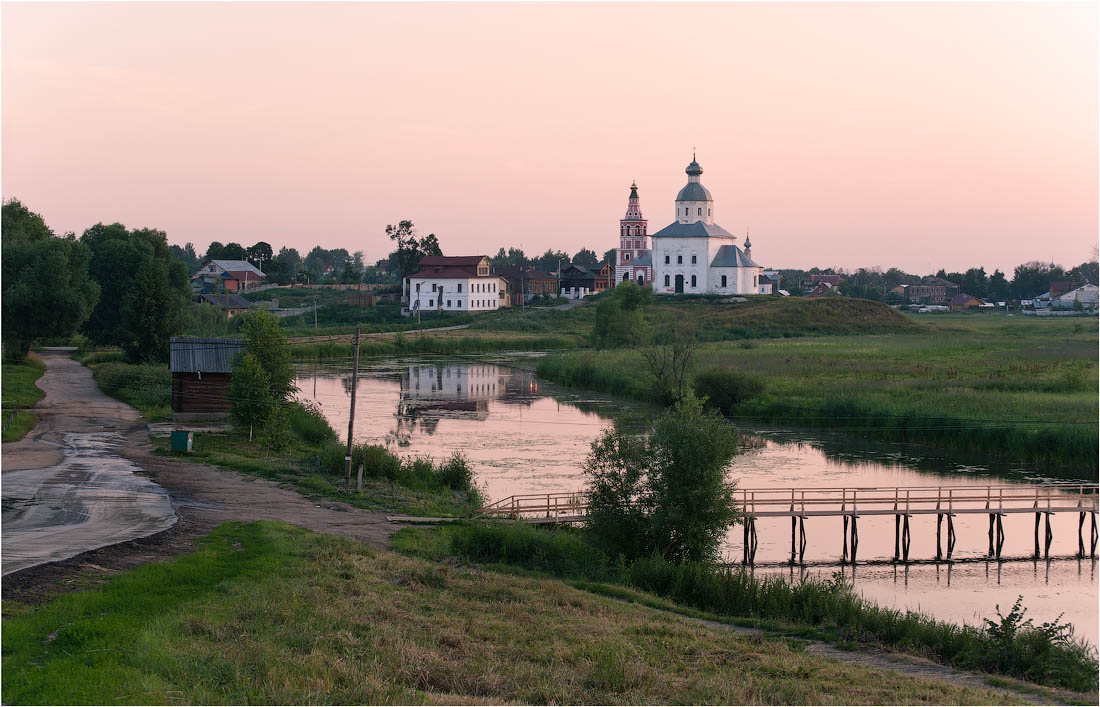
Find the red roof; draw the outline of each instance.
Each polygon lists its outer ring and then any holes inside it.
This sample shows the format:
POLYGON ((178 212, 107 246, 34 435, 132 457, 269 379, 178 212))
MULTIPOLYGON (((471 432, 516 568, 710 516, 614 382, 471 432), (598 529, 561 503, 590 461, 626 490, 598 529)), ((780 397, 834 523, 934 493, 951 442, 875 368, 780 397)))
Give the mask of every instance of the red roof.
POLYGON ((434 267, 422 268, 409 277, 437 278, 506 279, 502 276, 497 274, 483 275, 478 275, 476 271, 476 266, 464 267, 445 267, 441 266, 437 269, 434 267))
POLYGON ((233 279, 244 282, 245 281, 259 281, 265 279, 265 275, 259 275, 249 271, 226 271, 226 273, 233 279))
POLYGON ((420 259, 418 266, 422 269, 428 266, 475 266, 488 256, 480 255, 473 256, 426 256, 420 259))

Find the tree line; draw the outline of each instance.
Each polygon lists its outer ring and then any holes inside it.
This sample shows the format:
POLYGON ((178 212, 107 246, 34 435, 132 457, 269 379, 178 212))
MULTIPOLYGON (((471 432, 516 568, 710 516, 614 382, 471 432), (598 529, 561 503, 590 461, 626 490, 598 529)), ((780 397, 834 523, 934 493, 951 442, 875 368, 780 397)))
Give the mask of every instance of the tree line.
MULTIPOLYGON (((1011 279, 997 268, 990 276, 983 267, 973 267, 961 272, 950 272, 940 269, 935 276, 958 285, 961 293, 992 301, 1031 299, 1049 290, 1051 283, 1061 281, 1082 284, 1100 284, 1096 257, 1071 268, 1051 263, 1032 261, 1018 265, 1013 271, 1011 279)), ((842 268, 813 268, 808 270, 782 269, 780 287, 795 295, 801 292, 800 283, 814 274, 837 275, 841 277, 838 289, 842 295, 892 303, 904 302, 904 296, 891 291, 900 285, 919 284, 923 277, 895 268, 883 269, 875 267, 849 271, 842 268)))
POLYGON ((121 224, 95 224, 77 238, 72 232, 58 238, 38 213, 32 212, 15 198, 2 206, 3 282, 3 344, 6 355, 21 360, 35 342, 48 339, 66 340, 79 331, 93 344, 120 346, 131 361, 167 360, 169 338, 182 328, 191 293, 186 267, 172 256, 164 231, 148 228, 130 230, 121 224))

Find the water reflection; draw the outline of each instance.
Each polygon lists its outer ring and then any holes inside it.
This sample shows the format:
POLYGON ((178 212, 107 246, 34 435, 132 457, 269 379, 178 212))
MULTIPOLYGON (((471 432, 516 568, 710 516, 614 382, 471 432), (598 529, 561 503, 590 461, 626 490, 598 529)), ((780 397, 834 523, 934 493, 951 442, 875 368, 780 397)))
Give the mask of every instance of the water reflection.
MULTIPOLYGON (((604 396, 570 390, 537 380, 531 371, 507 365, 505 361, 464 361, 446 356, 367 361, 360 374, 354 434, 355 441, 386 444, 405 454, 443 458, 458 450, 469 459, 478 483, 493 501, 517 493, 565 492, 583 489, 582 465, 592 440, 612 424, 628 430, 646 430, 655 416, 654 408, 604 396)), ((789 557, 790 523, 785 519, 758 519, 758 562, 764 564, 758 572, 779 572, 794 579, 806 573, 828 576, 840 572, 869 598, 895 607, 926 610, 941 618, 972 623, 992 614, 995 603, 1007 609, 1020 593, 1037 621, 1051 620, 1064 611, 1083 636, 1096 643, 1097 626, 1095 562, 1067 560, 1001 563, 980 561, 986 550, 985 516, 958 517, 957 563, 890 564, 894 542, 892 517, 861 519, 860 558, 880 563, 855 566, 835 565, 841 554, 842 525, 840 519, 814 518, 807 521, 809 568, 778 565, 789 557)), ((740 488, 988 485, 998 473, 1023 482, 1042 477, 1039 469, 1025 465, 1000 466, 987 460, 952 456, 919 445, 882 442, 814 430, 741 425, 741 452, 732 464, 731 475, 740 488)), ((297 384, 304 398, 315 400, 336 430, 347 430, 351 377, 347 367, 301 369, 297 384)), ((1006 517, 1007 553, 1019 558, 1030 556, 1032 532, 1027 515, 1006 517)), ((935 557, 935 516, 913 517, 911 558, 935 557)), ((1076 514, 1056 514, 1053 519, 1056 553, 1066 555, 1076 551, 1076 514)), ((732 531, 723 552, 728 559, 740 559, 741 529, 732 531)))

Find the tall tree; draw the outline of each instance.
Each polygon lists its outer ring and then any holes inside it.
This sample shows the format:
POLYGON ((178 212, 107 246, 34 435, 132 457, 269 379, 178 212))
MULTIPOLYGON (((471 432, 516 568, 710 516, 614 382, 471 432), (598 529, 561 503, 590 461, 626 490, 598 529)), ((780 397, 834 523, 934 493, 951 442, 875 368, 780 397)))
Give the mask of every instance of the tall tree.
POLYGON ((613 248, 606 251, 605 252, 601 261, 601 263, 615 265, 616 249, 613 248))
POLYGON ((213 241, 209 246, 203 258, 204 263, 213 260, 226 258, 223 254, 225 247, 223 244, 217 241, 213 241))
POLYGON ((572 262, 581 265, 596 265, 599 261, 594 251, 583 247, 573 258, 572 262))
POLYGON ((246 252, 247 260, 262 271, 265 271, 264 263, 269 263, 273 258, 273 251, 271 245, 265 242, 261 241, 248 248, 246 252))
POLYGON ((130 232, 121 224, 98 224, 86 230, 80 239, 91 251, 89 274, 100 286, 102 296, 82 329, 94 343, 120 345, 124 350, 128 359, 135 362, 168 360, 168 338, 178 330, 190 292, 186 268, 173 257, 164 232, 153 229, 138 229, 130 232))
POLYGON ((443 254, 438 239, 434 233, 431 233, 421 239, 420 246, 421 253, 426 256, 442 256, 443 254))
POLYGON ((1010 287, 1007 281, 1004 273, 997 269, 989 279, 988 288, 988 293, 991 298, 996 301, 1004 301, 1010 296, 1010 287))
POLYGON ((29 211, 19 200, 11 199, 3 205, 1 226, 3 251, 2 266, 3 290, 2 297, 4 346, 12 356, 22 359, 33 343, 41 338, 70 336, 86 321, 99 296, 99 288, 88 274, 90 251, 71 236, 55 238, 40 215, 29 211))
POLYGON ((559 262, 563 265, 570 263, 570 258, 567 252, 561 251, 556 251, 548 249, 534 261, 536 268, 541 271, 548 273, 557 271, 559 262))

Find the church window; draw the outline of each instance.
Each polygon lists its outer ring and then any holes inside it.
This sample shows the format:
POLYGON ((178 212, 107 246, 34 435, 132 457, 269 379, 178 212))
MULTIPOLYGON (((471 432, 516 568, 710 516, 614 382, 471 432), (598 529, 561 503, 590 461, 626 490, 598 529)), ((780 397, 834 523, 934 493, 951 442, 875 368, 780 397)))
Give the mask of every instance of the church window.
POLYGON ((701 207, 697 209, 697 215, 701 216, 701 211, 702 211, 701 207))
MULTIPOLYGON (((670 284, 670 276, 665 274, 664 279, 664 284, 667 288, 670 284)), ((667 263, 667 259, 666 257, 666 261, 667 263)))
POLYGON ((693 264, 697 264, 697 257, 696 255, 692 255, 691 258, 691 263, 693 264))
POLYGON ((622 277, 623 282, 627 282, 629 279, 629 272, 625 272, 623 275, 623 279, 622 277))
POLYGON ((630 253, 625 253, 624 255, 624 259, 628 261, 629 261, 630 257, 630 253))
POLYGON ((683 257, 682 255, 678 255, 677 258, 677 264, 683 264, 683 257))
POLYGON ((708 207, 708 217, 712 215, 712 209, 708 207))
POLYGON ((727 288, 727 277, 728 276, 724 275, 721 278, 721 287, 725 288, 726 286, 727 288))
POLYGON ((664 259, 664 263, 667 264, 671 263, 670 262, 670 256, 666 255, 665 255, 664 259))
POLYGON ((697 286, 697 279, 695 275, 692 275, 691 280, 691 287, 694 288, 697 286))

